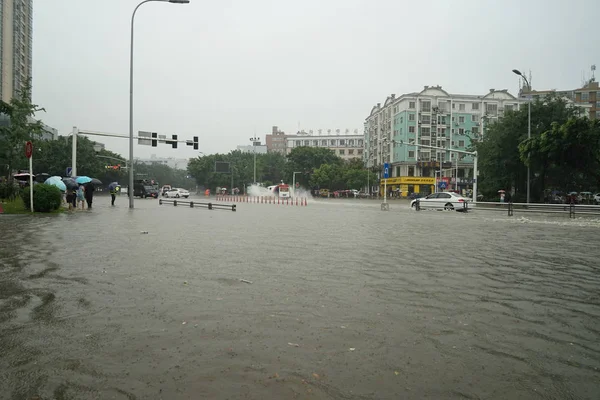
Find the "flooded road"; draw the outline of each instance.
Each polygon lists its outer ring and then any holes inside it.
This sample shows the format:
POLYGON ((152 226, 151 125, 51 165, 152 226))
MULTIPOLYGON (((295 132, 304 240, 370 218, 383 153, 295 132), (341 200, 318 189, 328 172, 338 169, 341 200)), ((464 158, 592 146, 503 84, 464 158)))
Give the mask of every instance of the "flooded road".
POLYGON ((94 210, 46 217, 0 216, 0 399, 570 399, 598 399, 600 395, 600 221, 529 215, 526 219, 476 211, 471 213, 410 211, 406 203, 392 203, 390 212, 381 212, 377 201, 310 201, 307 207, 241 203, 236 213, 160 205, 154 200, 136 200, 136 210, 129 212, 125 196, 111 209, 108 198, 96 197, 94 210))

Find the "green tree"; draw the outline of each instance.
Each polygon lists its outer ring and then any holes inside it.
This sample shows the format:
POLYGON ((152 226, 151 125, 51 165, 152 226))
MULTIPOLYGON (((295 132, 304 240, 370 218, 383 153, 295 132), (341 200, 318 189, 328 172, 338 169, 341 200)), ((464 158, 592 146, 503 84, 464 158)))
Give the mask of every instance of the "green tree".
POLYGON ((541 173, 539 178, 542 188, 549 188, 567 191, 584 191, 600 187, 600 121, 583 118, 570 118, 567 122, 560 124, 556 122, 552 124, 551 129, 520 144, 519 148, 522 161, 534 167, 539 166, 541 173))
POLYGON ((293 172, 301 172, 304 173, 296 176, 296 181, 305 186, 309 183, 310 175, 313 173, 324 164, 341 165, 342 159, 335 155, 332 150, 325 148, 302 146, 304 147, 295 147, 287 156, 287 162, 284 169, 284 176, 286 181, 292 182, 293 172))
MULTIPOLYGON (((520 146, 527 140, 528 130, 528 108, 525 104, 517 111, 507 111, 499 121, 488 125, 482 139, 473 144, 479 155, 479 189, 487 199, 496 197, 499 189, 509 190, 514 187, 516 193, 515 200, 524 198, 526 191, 527 165, 522 157, 520 146)), ((531 103, 531 135, 533 140, 552 128, 552 123, 556 122, 561 125, 571 118, 577 117, 580 112, 579 108, 568 105, 566 101, 555 96, 548 96, 542 100, 538 100, 531 103)), ((532 181, 531 186, 532 199, 542 199, 549 165, 548 161, 532 153, 530 163, 532 181)))
POLYGON ((20 91, 11 100, 9 105, 1 101, 0 111, 8 116, 9 122, 6 126, 0 126, 0 163, 6 167, 6 175, 9 181, 13 179, 11 172, 15 167, 21 167, 27 164, 25 159, 24 150, 25 143, 28 141, 35 141, 40 138, 43 132, 43 127, 42 122, 33 118, 37 112, 46 111, 31 102, 31 83, 28 81, 20 91))

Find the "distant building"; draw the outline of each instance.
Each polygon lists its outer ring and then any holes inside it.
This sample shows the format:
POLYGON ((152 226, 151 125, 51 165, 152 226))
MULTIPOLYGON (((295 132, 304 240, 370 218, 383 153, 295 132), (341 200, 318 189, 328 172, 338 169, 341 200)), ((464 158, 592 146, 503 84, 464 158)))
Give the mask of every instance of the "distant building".
POLYGON ((141 163, 149 165, 165 165, 170 167, 170 168, 182 170, 187 170, 189 159, 165 158, 158 157, 154 154, 149 158, 138 158, 134 161, 141 163))
POLYGON ((343 159, 348 160, 355 158, 363 159, 364 140, 364 136, 357 134, 342 134, 338 133, 334 134, 329 133, 325 135, 315 135, 302 131, 294 135, 287 135, 287 148, 286 152, 290 153, 293 148, 306 146, 311 147, 318 147, 330 149, 338 156, 343 159))
POLYGON ((569 90, 530 90, 529 87, 525 86, 520 90, 519 97, 527 99, 531 98, 536 99, 542 99, 550 94, 554 94, 565 99, 569 102, 583 109, 586 116, 591 119, 600 119, 600 89, 599 84, 593 76, 589 81, 584 84, 582 88, 569 90))
POLYGON ((32 32, 33 10, 33 0, 0 0, 0 99, 8 104, 11 98, 15 97, 32 76, 32 32))
POLYGON ((284 132, 279 130, 277 126, 272 126, 272 133, 265 136, 266 142, 267 152, 275 152, 284 155, 287 153, 286 148, 286 140, 288 136, 284 132))
POLYGON ((237 150, 241 151, 243 153, 261 154, 265 154, 269 151, 266 145, 261 145, 261 142, 253 142, 253 145, 239 145, 237 146, 237 150))

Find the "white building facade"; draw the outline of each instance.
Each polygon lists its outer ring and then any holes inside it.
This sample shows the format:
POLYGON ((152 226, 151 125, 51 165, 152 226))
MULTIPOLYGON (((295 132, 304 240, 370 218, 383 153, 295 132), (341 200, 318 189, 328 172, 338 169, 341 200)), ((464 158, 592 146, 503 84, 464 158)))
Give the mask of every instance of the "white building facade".
POLYGON ((286 147, 286 151, 289 155, 293 148, 306 146, 311 147, 317 147, 326 148, 332 150, 336 155, 345 160, 350 160, 356 158, 362 159, 364 150, 364 136, 356 134, 314 135, 304 132, 300 132, 295 135, 288 135, 286 147))
POLYGON ((502 116, 506 111, 518 109, 528 101, 513 96, 506 90, 491 89, 487 94, 478 95, 450 94, 440 86, 425 86, 421 92, 409 93, 397 97, 393 94, 388 97, 383 105, 379 103, 373 107, 364 124, 364 162, 367 167, 382 172, 384 163, 388 163, 391 167, 389 174, 392 179, 388 179, 389 190, 399 190, 404 195, 410 193, 427 193, 435 190, 436 178, 443 180, 451 187, 458 189, 469 189, 473 182, 473 158, 450 150, 469 150, 472 142, 481 138, 485 130, 485 125, 493 122, 502 116), (416 147, 415 144, 439 147, 445 150, 416 147))
POLYGON ((169 166, 170 168, 182 170, 187 170, 189 159, 167 158, 155 157, 157 156, 152 154, 150 158, 136 158, 135 161, 144 164, 152 165, 152 164, 169 166))

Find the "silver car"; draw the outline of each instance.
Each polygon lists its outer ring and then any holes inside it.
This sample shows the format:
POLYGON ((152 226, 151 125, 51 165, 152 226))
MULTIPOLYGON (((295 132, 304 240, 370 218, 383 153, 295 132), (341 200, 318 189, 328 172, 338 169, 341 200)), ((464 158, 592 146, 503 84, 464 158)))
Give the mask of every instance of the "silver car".
POLYGON ((416 199, 411 202, 411 208, 416 209, 417 201, 419 204, 419 209, 437 209, 463 211, 467 211, 469 206, 470 200, 462 196, 452 192, 439 192, 428 195, 424 198, 416 199))

